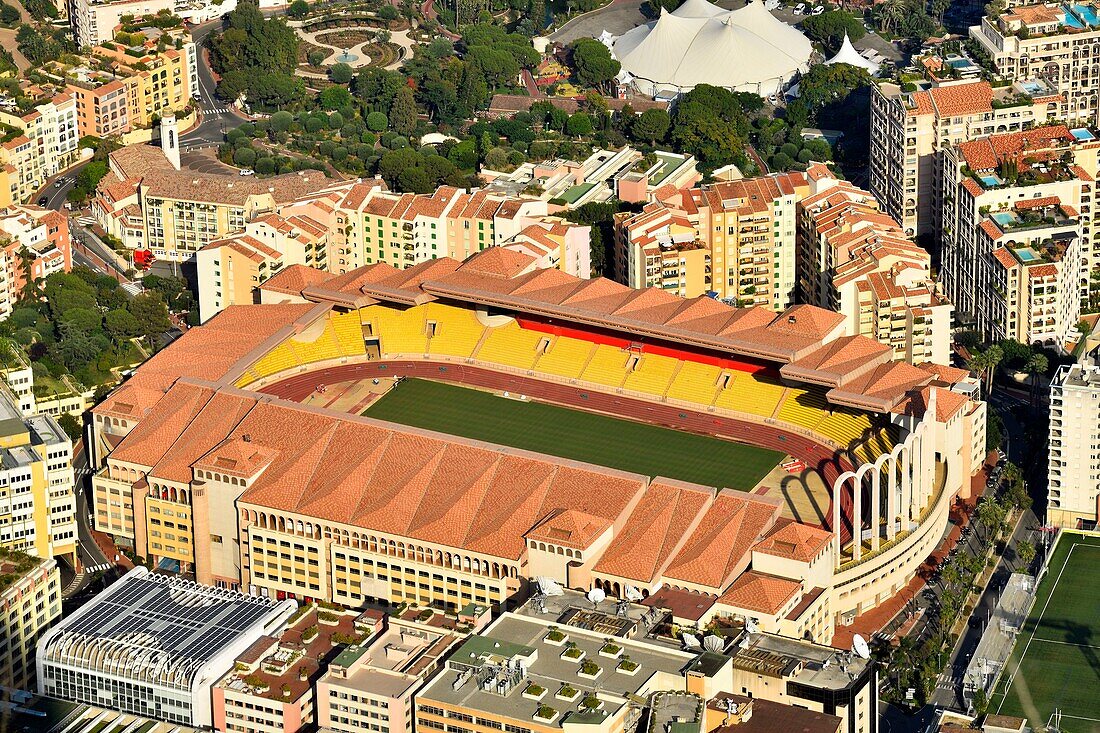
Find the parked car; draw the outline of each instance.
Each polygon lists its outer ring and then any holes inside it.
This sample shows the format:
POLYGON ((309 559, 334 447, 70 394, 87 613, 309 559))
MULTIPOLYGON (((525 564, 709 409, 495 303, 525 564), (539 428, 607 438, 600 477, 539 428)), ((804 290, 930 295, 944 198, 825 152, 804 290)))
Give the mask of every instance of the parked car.
POLYGON ((814 7, 812 11, 812 15, 816 16, 821 14, 824 10, 824 6, 819 5, 819 6, 814 7))
POLYGON ((801 3, 795 7, 793 11, 794 15, 802 15, 806 13, 807 7, 806 3, 801 3))
POLYGON ((251 169, 242 169, 238 172, 240 176, 251 176, 255 174, 255 171, 251 169))

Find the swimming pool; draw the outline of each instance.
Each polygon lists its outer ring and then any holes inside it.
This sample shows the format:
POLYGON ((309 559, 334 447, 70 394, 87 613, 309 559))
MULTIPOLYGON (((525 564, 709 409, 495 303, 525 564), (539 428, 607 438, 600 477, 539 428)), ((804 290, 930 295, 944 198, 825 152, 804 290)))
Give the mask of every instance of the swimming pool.
POLYGON ((1019 219, 1013 212, 999 212, 991 215, 991 217, 995 222, 1003 227, 1008 227, 1018 223, 1019 219))
POLYGON ((1100 25, 1100 17, 1097 13, 1095 8, 1091 5, 1076 4, 1072 6, 1074 10, 1088 25, 1095 27, 1100 25))
POLYGON ((987 187, 991 187, 1001 185, 1002 183, 1001 179, 997 176, 992 174, 988 174, 990 175, 981 176, 980 179, 987 187))
POLYGON ((1095 136, 1091 131, 1086 128, 1075 128, 1071 130, 1071 132, 1076 140, 1081 141, 1087 141, 1094 140, 1095 136))
POLYGON ((1027 81, 1020 84, 1021 88, 1027 93, 1033 95, 1040 93, 1044 91, 1044 87, 1036 81, 1027 81))
POLYGON ((1027 263, 1039 259, 1039 256, 1032 250, 1028 248, 1015 249, 1015 253, 1021 262, 1027 263))
POLYGON ((1077 30, 1081 30, 1085 28, 1085 25, 1075 17, 1067 6, 1063 6, 1064 10, 1064 16, 1063 25, 1068 28, 1077 30))

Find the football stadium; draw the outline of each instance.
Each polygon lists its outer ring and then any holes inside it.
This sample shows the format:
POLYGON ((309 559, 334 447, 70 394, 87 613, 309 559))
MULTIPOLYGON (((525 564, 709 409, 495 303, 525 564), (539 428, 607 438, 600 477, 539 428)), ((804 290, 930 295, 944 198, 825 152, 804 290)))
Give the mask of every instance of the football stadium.
POLYGON ((155 356, 94 410, 95 526, 163 567, 206 582, 278 597, 318 598, 355 607, 372 600, 460 608, 472 602, 506 608, 547 582, 670 607, 683 622, 704 624, 717 615, 752 620, 764 630, 829 642, 837 631, 894 599, 945 535, 951 505, 966 496, 985 455, 985 408, 967 371, 891 361, 891 348, 867 338, 843 336, 842 315, 810 306, 738 309, 706 297, 693 299, 540 269, 523 254, 492 247, 462 262, 443 258, 402 270, 378 263, 338 276, 294 265, 262 285, 262 304, 231 307, 155 356))
POLYGON ((1100 647, 1100 625, 1095 610, 1100 599, 1100 592, 1091 578, 1100 559, 1100 536, 1062 531, 1038 587, 1031 613, 1017 637, 1015 647, 991 701, 990 711, 1006 715, 1025 716, 1039 725, 1049 725, 1057 710, 1062 722, 1060 730, 1082 733, 1100 730, 1100 702, 1095 693, 1094 685, 1100 662, 1097 652, 1100 647))

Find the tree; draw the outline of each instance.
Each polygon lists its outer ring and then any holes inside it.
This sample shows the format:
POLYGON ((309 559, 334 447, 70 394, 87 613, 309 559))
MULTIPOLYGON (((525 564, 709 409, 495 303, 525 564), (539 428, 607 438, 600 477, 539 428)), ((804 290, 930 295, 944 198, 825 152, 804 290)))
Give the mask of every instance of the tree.
POLYGON ((137 323, 139 332, 147 341, 151 349, 156 350, 158 345, 158 337, 171 328, 167 307, 161 293, 148 291, 134 297, 130 302, 128 308, 130 313, 137 323))
POLYGON ((350 92, 343 86, 334 85, 328 87, 321 92, 319 96, 319 100, 322 108, 328 110, 337 110, 342 109, 350 105, 352 100, 350 92))
POLYGON ((13 25, 20 20, 20 15, 18 10, 5 2, 0 5, 0 23, 9 26, 13 25))
POLYGON ((338 84, 347 84, 351 82, 354 76, 351 66, 346 63, 341 62, 334 65, 330 70, 330 77, 332 81, 338 84))
POLYGON ((976 372, 985 385, 986 389, 985 394, 987 395, 991 392, 993 377, 999 364, 1003 358, 1003 352, 1000 346, 994 345, 985 351, 977 354, 971 358, 967 365, 969 369, 976 372))
POLYGON ((860 40, 866 32, 861 21, 849 12, 840 10, 830 10, 805 19, 801 25, 802 32, 813 41, 817 42, 825 48, 828 55, 834 54, 841 48, 845 34, 853 42, 860 40))
POLYGON ((1030 376, 1030 383, 1031 403, 1034 408, 1037 397, 1040 376, 1046 373, 1049 367, 1049 361, 1046 355, 1039 353, 1035 353, 1029 358, 1023 370, 1030 376))
POLYGON ((592 118, 586 113, 582 112, 578 112, 570 115, 565 128, 566 134, 572 137, 580 137, 590 135, 593 130, 592 118))
POLYGON ((138 335, 141 331, 140 325, 135 317, 128 311, 124 309, 116 309, 107 312, 104 317, 104 327, 111 340, 117 345, 138 335))
POLYGON ((573 43, 570 59, 576 78, 584 85, 604 90, 606 86, 620 71, 621 65, 618 61, 612 58, 609 49, 600 41, 590 38, 582 38, 573 43))
POLYGON ((975 690, 972 700, 973 712, 976 718, 979 718, 987 712, 989 705, 988 697, 983 686, 975 690))
POLYGON ((287 15, 292 18, 298 19, 303 18, 309 13, 309 6, 306 0, 294 0, 289 6, 287 10, 287 15))
POLYGON ((1029 569, 1037 554, 1037 548, 1033 543, 1026 541, 1021 541, 1016 544, 1015 551, 1017 556, 1025 568, 1029 569))
POLYGON ((417 125, 417 107, 412 89, 404 85, 395 95, 389 114, 389 120, 391 128, 400 135, 410 136, 415 130, 417 125))
POLYGON ((651 108, 640 114, 630 127, 631 135, 636 139, 645 141, 652 145, 659 141, 663 140, 671 124, 671 119, 667 111, 659 108, 651 108))
POLYGON ((683 0, 646 0, 643 6, 643 12, 652 17, 658 17, 663 9, 670 12, 677 9, 683 0))
POLYGON ((58 424, 65 432, 69 436, 70 440, 74 443, 81 439, 83 434, 83 430, 81 422, 71 414, 66 412, 60 415, 57 419, 58 424))
POLYGON ((428 173, 421 167, 416 166, 405 168, 398 176, 398 186, 401 190, 416 193, 428 193, 434 190, 435 186, 428 173))
POLYGON ((743 171, 749 166, 744 151, 744 140, 748 130, 748 122, 738 97, 725 89, 704 84, 697 86, 679 99, 673 114, 670 138, 680 151, 694 155, 706 167, 711 169, 736 162, 743 171))
POLYGON ((311 66, 318 67, 323 63, 328 54, 324 51, 317 49, 312 49, 307 54, 307 61, 311 66))
POLYGON ((992 496, 988 496, 977 506, 977 513, 979 524, 986 530, 987 534, 994 533, 994 538, 999 534, 1000 526, 1004 519, 1005 513, 1004 507, 992 496))
POLYGON ((376 132, 380 132, 386 130, 390 124, 388 118, 384 113, 376 111, 371 111, 366 117, 366 124, 369 130, 376 132))

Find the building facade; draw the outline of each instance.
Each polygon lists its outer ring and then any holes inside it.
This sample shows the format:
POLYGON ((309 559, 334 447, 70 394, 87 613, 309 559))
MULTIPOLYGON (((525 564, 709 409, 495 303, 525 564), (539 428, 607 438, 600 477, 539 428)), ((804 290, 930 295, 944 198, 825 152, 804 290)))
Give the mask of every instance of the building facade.
POLYGON ((69 18, 73 33, 74 39, 79 47, 84 48, 95 46, 112 39, 124 16, 138 17, 148 15, 154 15, 161 11, 175 12, 182 4, 171 0, 109 0, 105 3, 101 0, 71 0, 69 7, 69 18))
POLYGON ((22 690, 34 690, 36 669, 35 654, 38 640, 61 616, 61 596, 60 573, 56 560, 49 558, 38 558, 17 552, 2 551, 0 555, 0 572, 3 582, 0 592, 0 617, 3 621, 3 629, 0 635, 0 684, 9 689, 22 690))
POLYGON ((1050 409, 1047 519, 1051 524, 1071 528, 1094 528, 1100 517, 1100 464, 1097 460, 1097 445, 1100 440, 1100 367, 1076 364, 1061 367, 1051 382, 1050 409))
POLYGON ((34 109, 22 115, 0 110, 0 122, 22 133, 0 146, 0 163, 4 164, 9 186, 0 185, 0 191, 8 191, 10 198, 3 205, 27 203, 44 182, 77 159, 79 138, 76 100, 71 94, 63 93, 36 105, 34 109))

